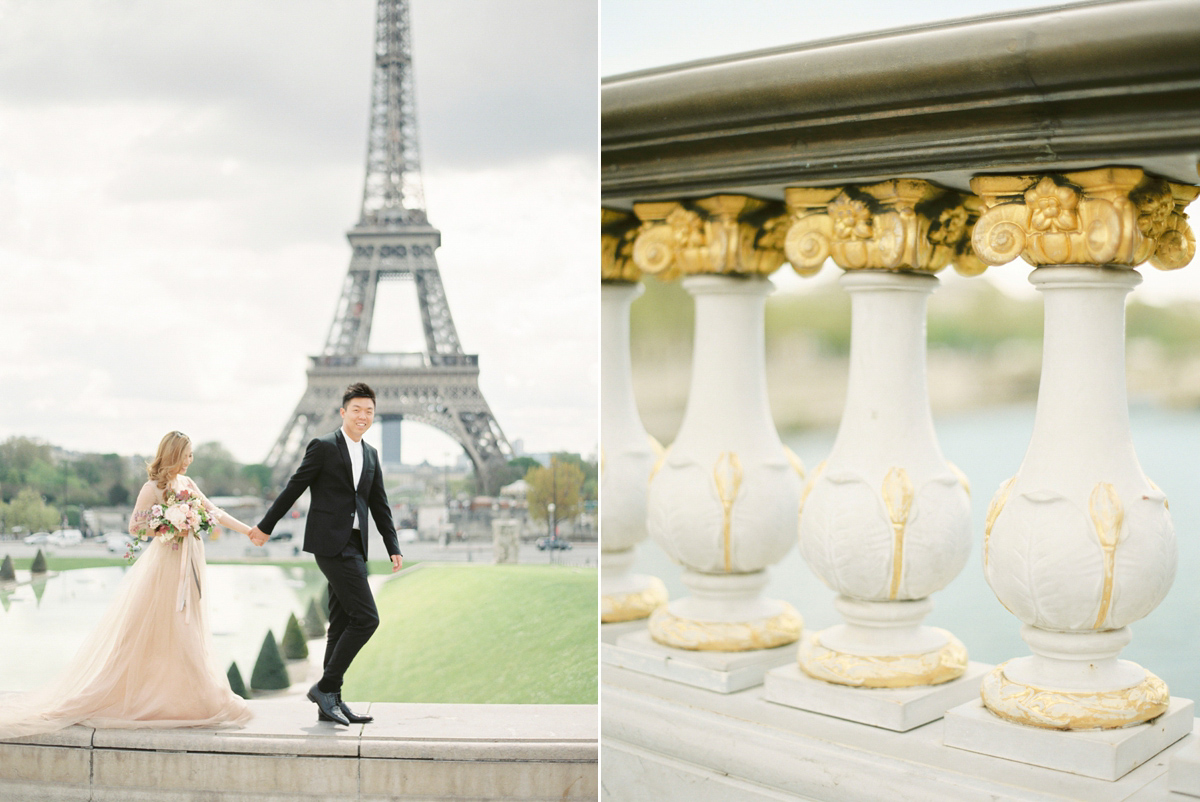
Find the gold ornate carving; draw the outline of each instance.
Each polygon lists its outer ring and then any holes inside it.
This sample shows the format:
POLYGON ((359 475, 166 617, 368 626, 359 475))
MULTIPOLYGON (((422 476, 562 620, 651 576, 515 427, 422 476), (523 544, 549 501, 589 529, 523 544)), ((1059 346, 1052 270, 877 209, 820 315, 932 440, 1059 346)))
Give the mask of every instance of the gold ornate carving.
MULTIPOLYGON (((1147 481, 1149 485, 1155 492, 1160 493, 1164 493, 1161 489, 1154 481, 1147 478, 1147 481)), ((1168 500, 1164 494, 1163 502, 1165 509, 1169 510, 1169 504, 1168 500)))
POLYGON ((633 244, 632 257, 637 267, 664 280, 687 274, 769 275, 783 263, 783 241, 787 220, 782 203, 740 195, 718 195, 691 201, 634 203, 634 212, 643 224, 633 244))
POLYGON ((623 282, 636 282, 641 278, 641 272, 633 262, 633 244, 641 223, 635 215, 623 211, 602 207, 601 212, 601 277, 602 281, 623 282))
POLYGON ((601 623, 612 623, 643 619, 648 617, 657 609, 667 603, 668 595, 665 586, 659 578, 647 577, 650 585, 642 590, 629 593, 601 595, 601 623))
POLYGON ((985 676, 981 688, 981 696, 986 707, 1000 717, 1019 723, 1043 728, 1065 730, 1108 729, 1122 728, 1147 721, 1164 713, 1169 705, 1169 690, 1161 679, 1147 671, 1145 679, 1137 685, 1127 688, 1101 692, 1066 691, 1046 689, 1014 682, 1004 674, 1005 662, 985 676))
POLYGON ((666 606, 658 608, 650 617, 648 629, 654 641, 667 646, 696 651, 735 652, 772 648, 796 642, 799 638, 804 621, 792 606, 782 603, 783 610, 775 617, 747 622, 715 622, 684 619, 672 614, 666 606))
POLYGON ((970 234, 982 208, 979 200, 919 179, 895 179, 872 185, 825 188, 789 188, 784 192, 792 222, 784 242, 787 260, 800 275, 814 275, 829 256, 843 269, 880 269, 937 272, 952 262, 963 275, 977 275, 987 268, 971 251, 970 234))
POLYGON ((803 489, 798 508, 798 518, 797 522, 798 526, 803 514, 803 509, 806 502, 816 483, 826 468, 827 461, 822 461, 817 466, 803 489))
POLYGON ((988 265, 1004 264, 1020 256, 1032 265, 1091 264, 1136 266, 1147 261, 1159 269, 1177 269, 1191 262, 1196 244, 1183 209, 1200 194, 1200 187, 1178 184, 1147 174, 1139 168, 1109 167, 1079 172, 1032 175, 985 175, 972 178, 971 187, 982 199, 985 209, 974 229, 973 242, 976 254, 988 265))
POLYGON ((801 669, 814 678, 837 684, 870 688, 899 688, 934 685, 957 679, 965 673, 968 661, 966 648, 959 640, 945 630, 933 628, 946 637, 946 643, 939 649, 923 654, 892 656, 855 655, 831 649, 821 642, 821 633, 811 634, 804 638, 799 650, 798 662, 801 669))
POLYGON ((904 548, 904 534, 914 495, 914 488, 904 468, 893 467, 884 478, 882 489, 883 500, 894 532, 893 565, 889 599, 897 599, 902 573, 904 548))
POLYGON ((732 518, 733 506, 740 490, 743 477, 743 471, 740 461, 735 452, 721 452, 714 466, 713 476, 718 496, 723 508, 723 529, 722 536, 724 563, 724 571, 732 573, 732 518), (722 462, 724 462, 724 472, 722 472, 722 462))
POLYGON ((1001 485, 990 502, 986 517, 985 528, 985 536, 983 544, 983 554, 985 571, 988 565, 989 555, 988 548, 992 529, 1009 497, 1012 487, 1017 477, 1013 476, 1001 485))
POLYGON ((1105 576, 1099 613, 1094 625, 1094 629, 1101 629, 1110 609, 1113 587, 1115 567, 1115 552, 1124 520, 1124 511, 1120 500, 1112 483, 1100 482, 1094 488, 1089 499, 1089 512, 1103 553, 1105 576))

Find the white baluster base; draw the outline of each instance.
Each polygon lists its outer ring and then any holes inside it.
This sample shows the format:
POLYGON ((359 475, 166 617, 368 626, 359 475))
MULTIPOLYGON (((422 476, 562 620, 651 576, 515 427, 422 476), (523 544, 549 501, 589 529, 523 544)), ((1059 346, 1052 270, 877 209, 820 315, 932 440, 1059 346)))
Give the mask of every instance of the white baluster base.
POLYGON ((1167 712, 1150 722, 1120 729, 1081 731, 1064 731, 1025 726, 1001 719, 985 708, 981 700, 974 700, 947 711, 944 721, 943 741, 946 746, 1103 780, 1117 780, 1193 730, 1194 703, 1190 700, 1171 696, 1167 712))
POLYGON ((1008 661, 996 667, 983 682, 982 700, 995 715, 1019 724, 1042 728, 1062 730, 1115 729, 1136 725, 1161 715, 1167 708, 1169 697, 1167 687, 1161 679, 1134 663, 1116 658, 1131 636, 1128 628, 1091 632, 1054 632, 1024 625, 1021 634, 1033 651, 1033 655, 1008 661))
POLYGON ((967 652, 962 643, 947 631, 919 624, 933 608, 929 599, 878 602, 859 600, 839 595, 834 604, 847 623, 806 636, 801 644, 798 659, 800 668, 813 678, 837 684, 868 688, 899 688, 936 685, 961 677, 967 666, 967 652))
POLYGON ((781 601, 764 599, 760 594, 768 579, 765 570, 742 574, 708 574, 684 569, 682 580, 692 592, 690 596, 675 600, 655 611, 649 622, 649 633, 660 644, 678 649, 719 652, 736 652, 776 648, 799 640, 803 620, 791 605, 781 601))
POLYGON ((629 573, 629 569, 635 558, 634 548, 622 551, 602 552, 600 557, 601 569, 600 589, 601 595, 601 621, 606 624, 646 619, 659 607, 667 603, 668 596, 665 586, 661 580, 653 576, 629 573))
POLYGON ((979 696, 980 682, 991 668, 989 664, 970 662, 958 678, 940 684, 901 688, 867 688, 836 684, 813 678, 802 671, 796 662, 767 671, 764 683, 763 698, 774 703, 899 732, 905 732, 941 718, 947 710, 979 696))

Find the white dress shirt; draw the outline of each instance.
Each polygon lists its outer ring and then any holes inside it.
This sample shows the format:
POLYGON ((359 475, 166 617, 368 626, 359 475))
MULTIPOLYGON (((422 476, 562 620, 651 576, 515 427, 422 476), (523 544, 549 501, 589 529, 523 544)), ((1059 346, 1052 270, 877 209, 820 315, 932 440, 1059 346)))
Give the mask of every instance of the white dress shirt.
POLYGON ((343 429, 343 434, 345 438, 351 461, 353 483, 356 490, 361 478, 363 467, 363 446, 361 440, 357 441, 348 436, 343 429))

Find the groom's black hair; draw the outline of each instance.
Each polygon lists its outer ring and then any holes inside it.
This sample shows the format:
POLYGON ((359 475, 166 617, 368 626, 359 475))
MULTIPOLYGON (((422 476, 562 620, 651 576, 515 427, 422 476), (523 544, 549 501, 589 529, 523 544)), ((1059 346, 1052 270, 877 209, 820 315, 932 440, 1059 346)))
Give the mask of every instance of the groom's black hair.
POLYGON ((355 398, 370 398, 376 404, 376 397, 374 392, 367 384, 360 382, 351 384, 347 387, 342 400, 342 408, 345 409, 350 401, 355 398))

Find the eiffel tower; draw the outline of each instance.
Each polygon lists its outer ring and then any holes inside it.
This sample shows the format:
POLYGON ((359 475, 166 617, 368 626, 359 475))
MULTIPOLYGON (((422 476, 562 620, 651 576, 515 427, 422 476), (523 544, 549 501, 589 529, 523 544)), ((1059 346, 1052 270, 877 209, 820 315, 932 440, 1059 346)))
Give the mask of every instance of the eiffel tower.
POLYGON ((501 471, 513 455, 478 386, 478 355, 463 353, 450 312, 435 256, 442 234, 427 221, 420 172, 412 76, 410 14, 407 0, 379 0, 365 180, 360 220, 347 234, 352 250, 350 266, 322 354, 310 358, 307 389, 266 460, 276 485, 282 484, 298 464, 308 441, 340 426, 339 408, 346 385, 365 380, 377 393, 376 419, 384 426, 384 458, 396 463, 399 449, 399 421, 415 421, 440 429, 461 444, 474 465, 480 489, 487 495, 497 492, 501 471), (376 353, 368 350, 377 289, 380 281, 413 280, 424 330, 426 351, 410 353, 376 353))

